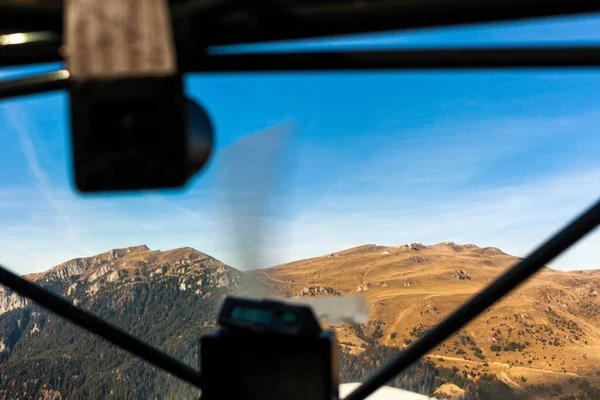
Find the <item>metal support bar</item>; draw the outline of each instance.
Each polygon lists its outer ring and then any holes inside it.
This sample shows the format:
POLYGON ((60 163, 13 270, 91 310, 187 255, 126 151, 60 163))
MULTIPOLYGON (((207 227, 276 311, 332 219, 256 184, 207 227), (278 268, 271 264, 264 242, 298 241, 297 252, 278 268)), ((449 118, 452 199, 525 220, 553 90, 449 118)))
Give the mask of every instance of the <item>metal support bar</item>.
MULTIPOLYGON (((352 0, 304 1, 271 1, 282 5, 293 20, 282 18, 272 18, 267 21, 259 20, 252 15, 251 2, 247 2, 245 7, 239 6, 229 14, 200 24, 191 24, 191 40, 201 40, 211 45, 218 45, 250 43, 354 34, 423 28, 434 28, 467 24, 484 23, 570 15, 595 12, 600 12, 600 2, 593 0, 546 0, 541 3, 537 0, 421 0, 417 1, 395 0, 380 0, 360 1, 352 0)), ((203 14, 199 13, 190 20, 201 19, 203 14)))
POLYGON ((52 72, 23 78, 14 79, 5 81, 0 81, 0 100, 26 95, 43 93, 58 90, 67 89, 70 74, 66 69, 52 72))
POLYGON ((428 49, 385 51, 335 52, 272 53, 219 55, 189 57, 187 61, 188 72, 251 72, 353 70, 427 69, 511 68, 600 67, 600 46, 580 47, 532 47, 452 49, 428 49))
MULTIPOLYGON (((555 47, 476 49, 442 49, 348 52, 324 53, 320 52, 223 55, 205 56, 196 56, 191 52, 192 56, 187 58, 186 72, 254 72, 305 71, 358 70, 452 69, 511 68, 561 68, 570 67, 575 68, 600 66, 600 46, 588 46, 584 47, 555 47)), ((66 69, 45 74, 0 82, 0 99, 45 92, 67 88, 69 75, 66 69)))
POLYGON ((0 67, 12 66, 30 64, 63 61, 59 51, 62 41, 60 36, 52 32, 47 32, 35 32, 15 33, 0 35, 0 67))
POLYGON ((196 15, 204 20, 209 20, 221 17, 225 15, 237 7, 243 4, 242 0, 185 0, 171 7, 171 14, 173 19, 176 20, 188 18, 196 15))
MULTIPOLYGON (((291 20, 274 16, 266 21, 252 14, 253 2, 244 2, 240 0, 188 0, 184 1, 171 1, 172 14, 177 21, 181 18, 190 19, 192 30, 189 41, 218 45, 271 41, 421 28, 428 28, 567 15, 600 12, 600 2, 593 0, 546 0, 542 3, 538 0, 421 0, 417 1, 395 0, 374 0, 366 1, 344 0, 311 1, 299 0, 293 1, 269 0, 290 16, 291 20), (203 23, 194 24, 196 18, 203 23)), ((28 5, 14 2, 0 5, 0 32, 7 31, 49 30, 61 34, 63 30, 62 11, 62 2, 38 1, 28 5)))
POLYGON ((62 1, 51 0, 27 1, 28 2, 18 1, 4 1, 0 2, 0 31, 20 31, 49 30, 58 33, 62 31, 62 1))
POLYGON ((600 225, 600 199, 599 201, 525 258, 498 278, 439 324, 427 332, 423 337, 377 371, 360 386, 346 397, 345 400, 363 400, 406 368, 467 324, 485 310, 534 274, 552 260, 600 225))
MULTIPOLYGON (((571 46, 551 47, 478 48, 462 49, 428 49, 350 52, 329 52, 274 53, 221 55, 206 56, 201 52, 189 51, 186 62, 187 72, 264 72, 288 71, 407 69, 501 68, 585 67, 600 66, 600 46, 571 46)), ((2 36, 0 36, 0 66, 16 65, 40 62, 54 62, 63 60, 58 51, 59 43, 50 41, 32 42, 2 46, 2 36)))
POLYGON ((54 294, 8 271, 0 265, 0 283, 14 290, 21 295, 26 297, 75 324, 105 339, 111 343, 129 352, 191 384, 199 387, 199 372, 167 354, 147 344, 97 317, 78 308, 54 294))

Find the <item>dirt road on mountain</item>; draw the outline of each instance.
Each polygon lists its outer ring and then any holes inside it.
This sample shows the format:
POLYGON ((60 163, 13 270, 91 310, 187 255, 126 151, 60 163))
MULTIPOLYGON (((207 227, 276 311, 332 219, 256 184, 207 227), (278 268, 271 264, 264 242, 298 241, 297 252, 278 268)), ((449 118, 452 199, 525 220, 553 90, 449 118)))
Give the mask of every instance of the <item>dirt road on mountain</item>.
POLYGON ((466 360, 462 358, 434 354, 430 354, 425 357, 432 358, 441 358, 445 360, 449 360, 456 361, 463 363, 468 363, 473 364, 482 365, 487 363, 490 366, 497 366, 512 369, 519 369, 537 372, 550 373, 559 374, 569 376, 580 377, 584 377, 584 376, 571 372, 566 372, 554 370, 537 368, 521 366, 511 365, 507 363, 498 362, 490 361, 486 362, 484 361, 466 360))

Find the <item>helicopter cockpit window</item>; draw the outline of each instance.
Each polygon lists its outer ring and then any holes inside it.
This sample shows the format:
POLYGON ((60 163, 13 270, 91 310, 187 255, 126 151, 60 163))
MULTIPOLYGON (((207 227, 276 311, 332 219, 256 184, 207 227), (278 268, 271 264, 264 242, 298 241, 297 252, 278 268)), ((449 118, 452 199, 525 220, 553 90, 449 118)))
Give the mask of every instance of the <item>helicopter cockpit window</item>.
MULTIPOLYGON (((367 299, 369 322, 330 325, 340 342, 340 390, 344 394, 414 343, 598 198, 600 185, 600 144, 598 140, 600 71, 582 68, 567 70, 532 68, 525 70, 376 71, 194 74, 185 77, 185 95, 204 107, 215 128, 214 152, 206 167, 183 189, 81 195, 73 185, 67 94, 49 93, 0 101, 0 261, 3 266, 194 368, 198 365, 198 338, 217 329, 217 312, 225 295, 276 296, 299 299, 360 296, 367 299)), ((600 397, 600 319, 600 240, 596 232, 581 241, 386 384, 398 399, 413 398, 483 399, 494 398, 592 399, 600 397)), ((58 317, 9 288, 0 287, 0 392, 4 398, 194 398, 198 389, 58 317)), ((215 47, 212 54, 269 53, 366 49, 415 48, 543 43, 586 45, 600 40, 598 16, 480 26, 264 44, 215 47)), ((59 63, 0 70, 0 80, 61 69, 59 63)))

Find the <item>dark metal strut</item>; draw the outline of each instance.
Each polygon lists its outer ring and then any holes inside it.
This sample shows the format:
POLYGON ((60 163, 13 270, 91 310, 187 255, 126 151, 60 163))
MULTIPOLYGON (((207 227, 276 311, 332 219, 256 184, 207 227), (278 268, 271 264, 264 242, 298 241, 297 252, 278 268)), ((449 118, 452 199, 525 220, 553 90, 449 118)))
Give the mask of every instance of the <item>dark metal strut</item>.
MULTIPOLYGON (((216 72, 221 73, 244 72, 341 71, 380 70, 404 70, 491 69, 560 68, 583 68, 600 66, 600 46, 575 46, 571 47, 517 47, 507 48, 419 49, 388 51, 278 53, 214 55, 197 55, 189 54, 186 67, 188 72, 216 72)), ((0 99, 64 89, 68 88, 69 72, 64 70, 13 80, 0 81, 0 99)), ((4 49, 0 45, 0 56, 4 49)))
POLYGON ((580 68, 600 66, 600 46, 573 46, 565 47, 537 46, 531 47, 466 48, 426 49, 394 50, 387 51, 309 52, 286 53, 282 52, 251 54, 235 54, 200 56, 188 59, 188 72, 274 72, 291 71, 396 70, 419 69, 486 69, 529 68, 580 68))
MULTIPOLYGON (((581 14, 600 11, 600 3, 595 0, 371 0, 264 0, 256 1, 228 0, 171 0, 171 13, 175 22, 189 20, 191 29, 189 40, 202 43, 208 46, 284 40, 422 28, 431 28, 478 23, 484 23, 581 14), (281 10, 265 18, 264 10, 271 7, 281 10), (282 12, 290 18, 281 18, 282 12)), ((0 30, 12 31, 49 30, 61 34, 63 30, 63 2, 46 0, 14 1, 0 0, 0 30)))
POLYGON ((193 385, 199 387, 199 372, 169 355, 149 345, 103 320, 74 306, 60 297, 12 273, 0 266, 0 283, 6 286, 73 323, 105 339, 111 343, 127 351, 193 385))
POLYGON ((600 225, 600 199, 597 203, 521 261, 472 298, 440 323, 430 330, 419 340, 413 344, 392 360, 382 367, 343 400, 363 400, 394 377, 467 324, 490 306, 514 289, 563 252, 600 225))

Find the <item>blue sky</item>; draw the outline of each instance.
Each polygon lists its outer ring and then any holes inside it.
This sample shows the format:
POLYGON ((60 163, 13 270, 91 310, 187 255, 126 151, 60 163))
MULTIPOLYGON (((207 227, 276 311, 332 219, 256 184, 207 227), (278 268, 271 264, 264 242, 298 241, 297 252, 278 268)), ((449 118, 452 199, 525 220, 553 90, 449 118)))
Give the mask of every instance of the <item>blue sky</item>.
MULTIPOLYGON (((447 240, 502 248, 506 252, 522 256, 600 196, 600 141, 597 134, 600 123, 600 73, 596 70, 582 70, 346 73, 198 75, 187 78, 187 93, 206 107, 217 129, 217 153, 210 166, 183 191, 82 197, 71 189, 66 100, 65 94, 50 94, 0 102, 0 263, 21 274, 43 270, 70 258, 143 243, 156 250, 190 245, 237 267, 265 266, 331 252, 366 243, 393 245, 416 241, 431 244, 447 240)), ((566 42, 600 42, 600 17, 588 17, 538 22, 355 37, 350 39, 295 42, 291 45, 255 46, 256 50, 339 48, 365 48, 566 42)), ((600 268, 600 238, 596 232, 552 264, 557 269, 600 268)), ((0 79, 59 67, 54 65, 35 68, 0 70, 0 79)), ((238 50, 222 47, 219 52, 238 50)))

